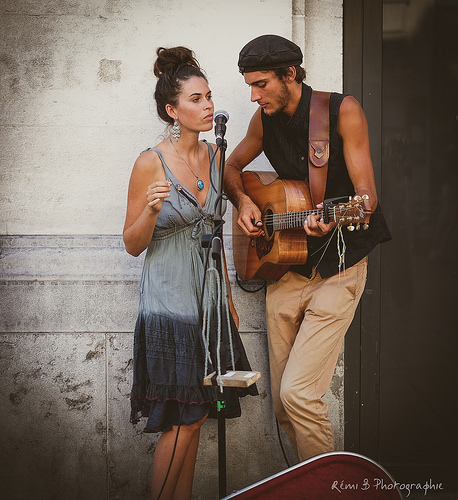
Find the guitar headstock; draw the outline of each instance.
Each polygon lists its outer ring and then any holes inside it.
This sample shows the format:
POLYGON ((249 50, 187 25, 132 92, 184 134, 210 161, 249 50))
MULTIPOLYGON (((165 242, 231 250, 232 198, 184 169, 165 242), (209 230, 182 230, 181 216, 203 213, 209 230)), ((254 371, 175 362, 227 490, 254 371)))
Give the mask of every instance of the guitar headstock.
POLYGON ((364 231, 369 228, 368 223, 365 222, 370 213, 370 211, 365 208, 365 202, 368 198, 368 195, 358 196, 357 194, 355 197, 351 198, 346 202, 341 202, 335 203, 339 198, 327 200, 323 203, 325 214, 329 221, 334 222, 343 226, 347 226, 348 231, 359 230, 362 223, 364 231))

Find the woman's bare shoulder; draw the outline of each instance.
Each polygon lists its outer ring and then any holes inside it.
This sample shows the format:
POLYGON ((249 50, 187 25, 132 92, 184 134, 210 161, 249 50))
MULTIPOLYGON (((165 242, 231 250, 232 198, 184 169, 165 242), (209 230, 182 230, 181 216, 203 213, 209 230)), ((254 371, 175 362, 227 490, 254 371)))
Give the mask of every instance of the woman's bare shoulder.
POLYGON ((147 177, 151 178, 160 179, 165 178, 165 175, 162 163, 158 152, 150 149, 144 151, 139 155, 134 164, 132 174, 139 177, 147 177))

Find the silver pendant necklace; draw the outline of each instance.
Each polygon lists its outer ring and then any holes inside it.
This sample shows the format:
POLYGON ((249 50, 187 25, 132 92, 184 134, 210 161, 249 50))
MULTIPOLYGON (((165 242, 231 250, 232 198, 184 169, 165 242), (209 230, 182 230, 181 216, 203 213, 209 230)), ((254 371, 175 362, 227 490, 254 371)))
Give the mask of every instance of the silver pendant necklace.
POLYGON ((177 154, 188 167, 191 172, 196 178, 196 186, 198 191, 202 191, 204 188, 204 181, 199 178, 200 176, 200 150, 198 153, 198 174, 196 175, 193 171, 190 166, 177 150, 170 137, 169 136, 169 140, 177 154))

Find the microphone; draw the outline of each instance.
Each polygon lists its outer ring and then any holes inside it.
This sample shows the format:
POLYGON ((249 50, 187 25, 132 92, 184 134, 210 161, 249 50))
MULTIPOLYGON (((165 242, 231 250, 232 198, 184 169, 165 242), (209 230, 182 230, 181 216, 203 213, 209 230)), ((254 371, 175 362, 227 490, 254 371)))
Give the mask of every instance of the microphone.
POLYGON ((216 142, 217 146, 220 146, 226 132, 226 124, 229 119, 229 114, 225 111, 222 110, 215 112, 214 116, 215 126, 216 142))

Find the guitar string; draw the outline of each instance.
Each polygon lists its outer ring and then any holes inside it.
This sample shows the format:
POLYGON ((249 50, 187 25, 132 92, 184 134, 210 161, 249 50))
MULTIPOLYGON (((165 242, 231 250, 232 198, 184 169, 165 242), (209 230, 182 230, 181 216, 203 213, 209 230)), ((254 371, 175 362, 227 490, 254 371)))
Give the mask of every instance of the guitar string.
POLYGON ((311 214, 322 216, 324 211, 321 209, 315 209, 313 210, 293 212, 276 213, 265 215, 265 219, 271 221, 287 219, 291 220, 304 218, 304 216, 311 214))
MULTIPOLYGON (((271 213, 270 216, 283 216, 306 215, 314 213, 317 214, 322 214, 325 210, 324 208, 320 209, 316 209, 297 211, 285 212, 271 213)), ((354 206, 333 206, 326 209, 335 212, 340 211, 338 212, 346 213, 352 210, 354 211, 356 209, 360 214, 365 211, 362 207, 354 206)))
MULTIPOLYGON (((268 214, 264 218, 264 223, 274 225, 276 230, 288 228, 292 226, 295 227, 303 226, 304 216, 311 214, 321 217, 324 215, 324 209, 312 209, 314 210, 268 214)), ((350 210, 354 210, 355 207, 331 207, 334 222, 338 222, 337 217, 342 218, 347 217, 350 210), (337 208, 339 211, 339 215, 337 216, 336 215, 337 208)), ((350 216, 352 218, 346 222, 352 222, 352 219, 364 219, 364 214, 360 209, 357 216, 354 214, 350 216)))
MULTIPOLYGON (((311 214, 322 216, 324 215, 324 209, 314 209, 316 210, 300 211, 295 212, 273 213, 269 214, 265 216, 265 220, 279 220, 288 219, 293 220, 297 218, 302 218, 311 214)), ((339 216, 348 216, 348 213, 352 210, 354 210, 354 207, 350 207, 346 208, 339 207, 339 216)), ((358 211, 358 216, 353 215, 353 218, 361 218, 365 213, 361 210, 358 211)), ((335 215, 337 211, 335 207, 331 207, 331 212, 335 215)))

